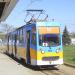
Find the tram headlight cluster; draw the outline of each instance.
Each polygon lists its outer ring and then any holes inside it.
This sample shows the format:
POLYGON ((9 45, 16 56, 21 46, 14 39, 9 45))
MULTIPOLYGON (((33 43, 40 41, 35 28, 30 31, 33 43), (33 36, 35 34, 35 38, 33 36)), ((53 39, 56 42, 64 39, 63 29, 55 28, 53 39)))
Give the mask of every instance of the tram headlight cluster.
POLYGON ((44 54, 46 52, 42 49, 40 49, 42 54, 44 54))
POLYGON ((61 48, 57 48, 56 51, 57 53, 61 51, 61 48))

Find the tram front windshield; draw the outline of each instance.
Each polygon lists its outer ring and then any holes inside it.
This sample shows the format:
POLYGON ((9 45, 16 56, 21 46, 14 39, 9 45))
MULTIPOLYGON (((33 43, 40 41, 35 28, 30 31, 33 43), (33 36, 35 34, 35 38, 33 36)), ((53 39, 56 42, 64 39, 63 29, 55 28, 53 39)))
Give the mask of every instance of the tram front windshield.
POLYGON ((60 45, 60 35, 58 34, 40 34, 39 37, 39 45, 42 46, 56 46, 60 45))

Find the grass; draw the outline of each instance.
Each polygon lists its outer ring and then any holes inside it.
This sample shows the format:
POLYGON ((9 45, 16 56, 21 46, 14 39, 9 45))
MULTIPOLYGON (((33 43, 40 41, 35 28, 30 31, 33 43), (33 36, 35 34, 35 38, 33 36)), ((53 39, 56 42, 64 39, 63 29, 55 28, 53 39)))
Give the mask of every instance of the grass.
POLYGON ((67 46, 64 46, 63 51, 64 49, 64 62, 71 64, 75 66, 75 46, 71 45, 67 46))

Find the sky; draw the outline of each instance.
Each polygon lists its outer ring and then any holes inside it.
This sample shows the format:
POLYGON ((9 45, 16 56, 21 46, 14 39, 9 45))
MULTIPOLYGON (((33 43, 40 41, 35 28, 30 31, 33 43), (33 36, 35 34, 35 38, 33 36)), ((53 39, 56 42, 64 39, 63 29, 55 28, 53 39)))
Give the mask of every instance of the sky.
POLYGON ((15 27, 19 27, 25 24, 24 19, 25 21, 26 11, 24 10, 31 9, 41 9, 45 10, 49 17, 50 21, 53 19, 57 22, 58 22, 62 23, 62 27, 63 29, 66 24, 67 27, 69 32, 75 32, 75 0, 19 0, 19 1, 16 5, 12 12, 8 17, 5 22, 6 23, 10 25, 13 25, 15 27))

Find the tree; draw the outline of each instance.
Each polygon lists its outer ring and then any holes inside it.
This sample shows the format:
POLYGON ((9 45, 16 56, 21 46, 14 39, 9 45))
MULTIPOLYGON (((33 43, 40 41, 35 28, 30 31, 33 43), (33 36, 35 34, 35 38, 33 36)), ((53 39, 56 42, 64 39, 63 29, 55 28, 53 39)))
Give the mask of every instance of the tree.
POLYGON ((63 41, 63 45, 69 45, 71 43, 71 39, 70 38, 69 33, 66 26, 65 27, 65 28, 63 32, 63 39, 62 37, 63 41))
POLYGON ((9 24, 2 23, 1 26, 1 32, 6 33, 6 34, 13 31, 14 30, 16 29, 11 25, 7 25, 9 24))

